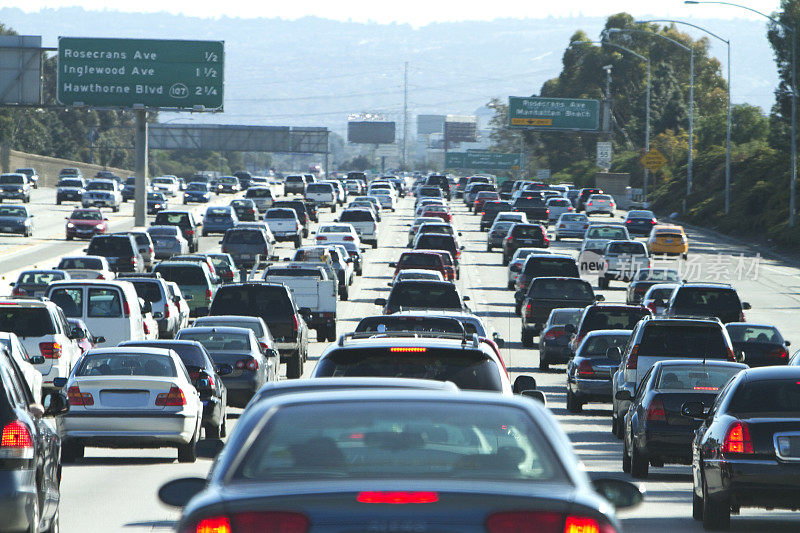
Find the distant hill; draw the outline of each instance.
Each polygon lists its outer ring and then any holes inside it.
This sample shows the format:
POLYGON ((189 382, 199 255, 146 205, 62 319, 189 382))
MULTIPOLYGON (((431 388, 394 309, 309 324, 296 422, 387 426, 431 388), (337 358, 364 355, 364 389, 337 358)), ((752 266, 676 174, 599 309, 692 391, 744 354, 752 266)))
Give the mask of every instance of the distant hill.
MULTIPOLYGON (((606 19, 600 18, 503 19, 487 22, 436 23, 416 29, 408 25, 344 22, 313 18, 295 20, 226 18, 206 19, 167 14, 133 14, 110 11, 86 11, 80 8, 49 9, 29 14, 13 7, 0 9, 0 21, 23 34, 43 35, 45 46, 57 46, 57 36, 127 37, 225 40, 226 44, 226 91, 224 115, 194 117, 194 121, 263 125, 325 126, 344 133, 348 113, 364 111, 381 112, 395 120, 402 120, 404 62, 409 61, 409 133, 415 134, 415 114, 473 114, 492 97, 537 93, 543 82, 559 73, 562 52, 570 37, 578 28, 597 38, 606 19)), ((724 36, 733 36, 733 100, 771 108, 777 76, 764 25, 747 20, 690 20, 724 36)), ((725 45, 712 41, 712 52, 725 61, 725 45)))

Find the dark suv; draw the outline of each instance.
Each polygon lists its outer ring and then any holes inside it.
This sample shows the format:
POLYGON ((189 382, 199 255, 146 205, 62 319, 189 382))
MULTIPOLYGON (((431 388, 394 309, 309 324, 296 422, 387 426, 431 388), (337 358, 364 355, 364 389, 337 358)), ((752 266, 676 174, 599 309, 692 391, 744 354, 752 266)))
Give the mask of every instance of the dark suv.
POLYGON ((603 194, 602 190, 598 188, 582 188, 577 200, 576 211, 581 212, 579 211, 585 210, 585 204, 589 197, 594 194, 603 194))
POLYGON ((579 270, 576 262, 574 258, 566 255, 546 254, 538 254, 534 253, 529 255, 526 260, 517 279, 515 287, 516 288, 515 297, 516 304, 515 309, 516 314, 519 315, 521 306, 531 280, 541 277, 567 277, 580 278, 579 270))
POLYGON ((451 199, 452 195, 449 182, 446 176, 442 175, 437 175, 431 174, 427 179, 425 185, 433 185, 437 186, 441 189, 444 196, 446 197, 448 201, 451 199))
POLYGON ((456 287, 452 282, 444 281, 420 280, 404 280, 394 283, 388 298, 379 298, 375 300, 375 305, 383 306, 383 314, 391 314, 406 309, 412 308, 464 310, 463 302, 468 301, 470 297, 461 297, 456 287))
POLYGON ((491 227, 499 213, 504 212, 513 212, 514 209, 510 201, 495 200, 493 201, 488 201, 484 202, 480 222, 480 231, 486 231, 491 227))
POLYGON ((237 315, 261 317, 267 325, 276 343, 282 362, 287 364, 287 377, 294 380, 301 376, 304 362, 308 354, 308 330, 305 320, 296 306, 286 285, 263 282, 229 283, 220 287, 213 299, 209 311, 209 315, 237 315))
POLYGON ((106 258, 112 271, 116 273, 127 272, 144 272, 145 268, 145 262, 140 253, 134 237, 129 234, 114 234, 110 235, 97 235, 93 237, 85 251, 89 255, 101 256, 106 258))
POLYGON ((194 253, 198 251, 199 243, 199 225, 191 212, 170 210, 165 210, 158 213, 152 225, 156 226, 167 225, 176 226, 180 227, 182 234, 189 244, 189 249, 190 253, 194 253))
POLYGON ((522 305, 522 344, 526 347, 532 346, 534 337, 539 334, 553 309, 562 308, 582 308, 604 298, 600 295, 595 296, 591 285, 588 281, 576 278, 558 277, 538 277, 531 283, 522 305))
POLYGON ((574 355, 583 340, 588 333, 598 330, 632 330, 642 318, 652 316, 651 311, 643 306, 614 304, 594 304, 586 307, 576 327, 566 329, 568 333, 574 333, 570 342, 570 352, 574 355))
POLYGON ((735 322, 745 322, 745 317, 743 311, 751 309, 750 303, 741 302, 735 289, 730 284, 714 283, 688 283, 680 286, 674 291, 670 300, 666 314, 668 316, 682 316, 715 317, 724 323, 735 322))
POLYGON ((222 240, 220 241, 222 253, 230 254, 238 268, 252 268, 258 263, 257 259, 265 261, 271 258, 273 250, 273 245, 275 241, 271 240, 264 230, 257 228, 233 228, 227 230, 222 240))
POLYGON ((544 227, 537 224, 515 224, 510 230, 503 242, 502 249, 502 265, 507 265, 518 248, 527 248, 531 247, 542 248, 548 248, 550 243, 544 227))

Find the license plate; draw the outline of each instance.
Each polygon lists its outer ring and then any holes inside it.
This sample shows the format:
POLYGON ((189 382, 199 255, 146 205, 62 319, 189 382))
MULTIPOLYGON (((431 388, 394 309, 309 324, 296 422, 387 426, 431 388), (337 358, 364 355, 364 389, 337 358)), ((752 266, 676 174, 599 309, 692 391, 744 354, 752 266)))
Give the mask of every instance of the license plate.
POLYGON ((667 244, 671 244, 673 243, 673 239, 665 239, 665 243, 667 244))
POLYGON ((169 243, 166 241, 155 241, 154 245, 161 247, 167 246, 169 243))
POLYGON ((92 233, 92 230, 84 229, 81 229, 77 230, 77 233, 82 234, 87 234, 92 233))
POLYGON ((239 257, 242 259, 252 259, 253 256, 248 254, 244 254, 239 257))
POLYGON ((15 231, 15 229, 10 227, 4 227, 3 226, 2 231, 6 233, 11 233, 15 231))

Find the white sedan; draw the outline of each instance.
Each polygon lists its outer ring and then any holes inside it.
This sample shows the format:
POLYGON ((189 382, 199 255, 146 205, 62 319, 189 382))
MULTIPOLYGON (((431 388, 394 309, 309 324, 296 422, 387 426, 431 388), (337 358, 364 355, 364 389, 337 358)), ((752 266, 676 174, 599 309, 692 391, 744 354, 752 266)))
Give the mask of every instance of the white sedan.
POLYGON ((594 194, 589 197, 585 205, 585 211, 587 215, 602 213, 613 217, 616 205, 613 199, 610 195, 600 194, 594 194))
POLYGON ((57 378, 56 386, 62 386, 67 392, 70 408, 68 412, 57 420, 62 443, 62 460, 67 463, 83 457, 85 446, 121 448, 177 447, 179 462, 196 462, 195 445, 200 435, 203 404, 179 356, 172 350, 153 348, 116 347, 88 351, 77 363, 68 378, 57 378))
POLYGON ((322 245, 327 244, 333 244, 347 242, 355 242, 360 249, 361 244, 360 237, 352 224, 346 223, 333 223, 329 224, 322 224, 317 228, 316 244, 322 245))
POLYGON ((374 197, 378 199, 380 203, 382 208, 386 209, 390 209, 391 211, 395 211, 395 207, 396 201, 395 197, 390 190, 386 189, 376 189, 371 191, 368 196, 374 197))

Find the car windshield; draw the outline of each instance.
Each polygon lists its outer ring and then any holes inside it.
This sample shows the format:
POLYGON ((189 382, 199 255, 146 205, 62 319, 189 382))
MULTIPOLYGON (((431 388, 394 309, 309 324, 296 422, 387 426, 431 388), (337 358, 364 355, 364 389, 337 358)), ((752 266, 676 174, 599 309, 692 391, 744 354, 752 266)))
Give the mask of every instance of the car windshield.
POLYGON ((83 187, 83 183, 79 180, 72 179, 68 180, 64 179, 66 180, 61 180, 59 181, 57 186, 60 187, 74 187, 79 188, 83 187))
POLYGON ((98 258, 80 257, 75 257, 71 258, 64 258, 59 262, 58 269, 67 270, 73 269, 78 270, 82 269, 95 270, 99 270, 104 269, 102 260, 98 258))
POLYGON ((113 182, 90 182, 85 189, 90 190, 114 191, 115 186, 113 182))
POLYGON ((150 201, 157 201, 161 202, 166 200, 166 199, 163 193, 154 193, 150 192, 152 193, 148 193, 147 198, 150 201))
POLYGON ((724 367, 726 366, 698 364, 694 365, 671 365, 662 367, 658 382, 654 388, 661 390, 680 390, 716 392, 720 389, 734 376, 743 369, 738 366, 724 367))
POLYGON ((730 403, 728 411, 735 416, 750 418, 755 416, 766 417, 770 415, 791 415, 796 418, 800 412, 800 382, 796 379, 769 379, 753 381, 743 379, 739 384, 730 403))
POLYGON ((24 307, 16 305, 10 305, 0 308, 0 331, 14 333, 19 337, 23 339, 27 337, 39 337, 55 334, 54 323, 48 311, 45 307, 24 307))
POLYGON ((171 357, 159 354, 133 353, 115 353, 111 354, 101 353, 97 354, 88 354, 81 360, 78 368, 75 372, 75 376, 79 377, 86 376, 144 376, 177 377, 177 371, 171 357))
POLYGON ((250 341, 249 336, 241 333, 213 331, 194 331, 194 328, 188 328, 179 332, 179 339, 196 341, 203 345, 209 353, 228 351, 250 351, 250 341))
POLYGON ((187 187, 187 191, 198 191, 207 192, 208 190, 208 185, 204 183, 196 182, 191 182, 193 183, 189 183, 187 187))
POLYGON ((586 231, 585 239, 597 239, 620 240, 628 239, 628 235, 626 229, 622 227, 607 227, 591 227, 586 231))
POLYGON ((566 474, 542 431, 523 409, 487 404, 462 404, 455 402, 334 402, 280 407, 266 425, 255 437, 231 477, 234 482, 289 480, 305 481, 330 478, 364 479, 410 478, 417 479, 470 479, 533 482, 567 482, 566 474))
POLYGON ((638 355, 650 357, 681 357, 685 358, 702 357, 720 359, 727 359, 728 355, 727 346, 721 329, 718 325, 702 323, 695 324, 660 322, 651 322, 645 325, 639 344, 638 355))
POLYGON ((33 285, 46 285, 51 282, 65 279, 64 274, 59 272, 23 272, 18 280, 18 284, 33 285))
POLYGON ((27 217, 27 213, 26 208, 22 207, 10 206, 0 206, 0 217, 27 217))
POLYGON ((102 213, 98 210, 74 210, 70 216, 70 219, 81 220, 102 221, 103 217, 102 213))
POLYGON ((771 326, 744 325, 728 324, 726 327, 732 342, 768 343, 771 344, 783 344, 783 340, 777 329, 771 326))
POLYGON ((26 180, 25 176, 16 174, 4 174, 0 176, 0 184, 15 184, 19 185, 24 184, 26 180))
POLYGON ((630 337, 630 332, 623 334, 604 334, 588 336, 580 346, 578 355, 581 357, 596 358, 605 358, 611 355, 613 360, 618 361, 621 359, 621 353, 614 354, 609 354, 608 348, 620 348, 620 353, 627 343, 630 337))

